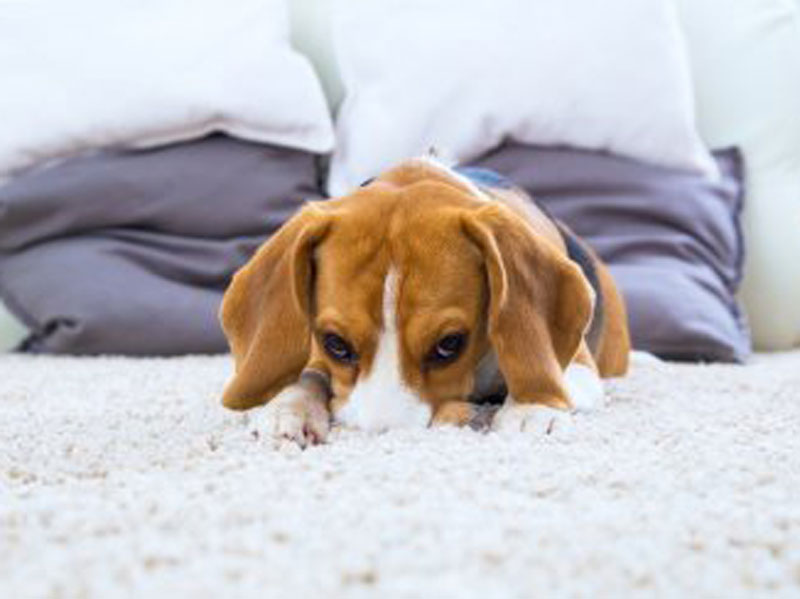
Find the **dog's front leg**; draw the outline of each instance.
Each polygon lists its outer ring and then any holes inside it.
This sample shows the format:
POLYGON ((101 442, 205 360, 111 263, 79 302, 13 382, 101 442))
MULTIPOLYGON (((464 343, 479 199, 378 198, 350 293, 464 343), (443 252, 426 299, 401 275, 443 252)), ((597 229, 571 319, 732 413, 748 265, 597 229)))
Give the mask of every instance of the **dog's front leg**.
POLYGON ((302 449, 311 444, 323 443, 330 429, 330 413, 328 405, 330 397, 330 386, 328 376, 318 370, 308 369, 302 372, 296 383, 285 388, 254 414, 250 421, 253 433, 259 438, 265 437, 277 440, 287 440, 297 443, 302 449))
POLYGON ((574 360, 564 371, 561 385, 566 392, 567 401, 561 396, 543 394, 524 401, 517 401, 509 396, 501 409, 497 414, 492 426, 495 430, 516 431, 530 431, 536 433, 549 434, 573 427, 572 414, 579 411, 588 412, 600 407, 604 400, 604 388, 593 359, 583 341, 574 360))

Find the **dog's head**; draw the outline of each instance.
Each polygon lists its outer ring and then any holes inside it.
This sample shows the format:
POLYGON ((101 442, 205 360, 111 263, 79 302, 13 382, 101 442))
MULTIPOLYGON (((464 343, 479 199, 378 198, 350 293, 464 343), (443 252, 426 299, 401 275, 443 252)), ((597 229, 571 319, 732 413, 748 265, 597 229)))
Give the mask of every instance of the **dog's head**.
POLYGON ((518 399, 543 393, 566 398, 559 373, 573 357, 592 313, 592 295, 579 268, 516 212, 499 202, 489 201, 479 190, 453 172, 422 160, 408 161, 341 199, 309 203, 269 240, 235 276, 224 298, 220 316, 235 359, 236 371, 225 391, 223 404, 232 409, 246 409, 265 402, 309 368, 328 376, 335 419, 369 430, 426 424, 439 404, 470 395, 479 361, 493 348, 510 394, 518 399))

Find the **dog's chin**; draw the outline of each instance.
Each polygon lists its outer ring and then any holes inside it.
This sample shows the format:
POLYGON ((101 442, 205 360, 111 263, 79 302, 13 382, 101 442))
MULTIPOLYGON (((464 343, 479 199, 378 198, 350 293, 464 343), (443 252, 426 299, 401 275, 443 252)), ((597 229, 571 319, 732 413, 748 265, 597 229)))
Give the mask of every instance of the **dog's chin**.
POLYGON ((348 399, 332 401, 334 406, 332 417, 335 424, 345 427, 370 432, 382 432, 395 429, 423 429, 430 425, 432 409, 429 404, 412 394, 404 393, 400 395, 385 392, 367 396, 361 394, 353 393, 348 399))

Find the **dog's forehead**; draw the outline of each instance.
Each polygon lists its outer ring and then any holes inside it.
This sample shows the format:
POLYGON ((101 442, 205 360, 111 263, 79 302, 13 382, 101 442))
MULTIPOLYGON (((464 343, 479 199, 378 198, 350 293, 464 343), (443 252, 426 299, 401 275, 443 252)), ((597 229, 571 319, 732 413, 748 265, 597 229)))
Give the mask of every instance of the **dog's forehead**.
POLYGON ((478 285, 481 262, 480 252, 464 233, 460 222, 464 211, 475 207, 475 202, 467 191, 434 180, 424 179, 401 185, 377 181, 333 202, 335 216, 328 234, 316 250, 318 307, 334 307, 340 312, 346 311, 366 313, 379 323, 386 278, 392 269, 398 280, 398 292, 395 296, 399 311, 407 313, 409 309, 434 309, 461 302, 459 298, 473 286, 478 285))
POLYGON ((348 210, 338 215, 327 236, 317 249, 316 258, 321 271, 347 285, 382 286, 389 270, 393 268, 401 279, 410 277, 433 280, 462 272, 482 261, 479 249, 465 234, 458 213, 448 206, 431 204, 411 206, 407 205, 391 211, 348 210))

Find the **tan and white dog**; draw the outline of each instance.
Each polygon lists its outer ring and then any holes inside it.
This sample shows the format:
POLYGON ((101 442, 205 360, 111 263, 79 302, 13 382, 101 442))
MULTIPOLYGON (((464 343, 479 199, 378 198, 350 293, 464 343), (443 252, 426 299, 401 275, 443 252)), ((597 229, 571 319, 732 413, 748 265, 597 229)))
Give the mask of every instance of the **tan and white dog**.
POLYGON ((223 299, 221 320, 235 360, 235 373, 224 391, 223 405, 241 411, 266 404, 254 420, 261 434, 290 439, 302 445, 324 441, 332 421, 367 430, 473 423, 482 399, 506 397, 491 423, 492 428, 549 432, 575 409, 589 408, 603 400, 602 378, 626 373, 630 346, 624 304, 606 267, 564 227, 552 220, 521 190, 507 184, 486 185, 426 158, 406 161, 342 198, 308 203, 273 236, 235 276, 223 299))

